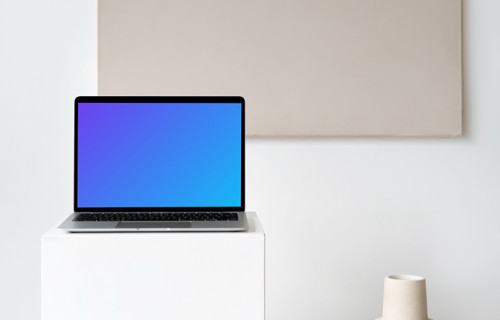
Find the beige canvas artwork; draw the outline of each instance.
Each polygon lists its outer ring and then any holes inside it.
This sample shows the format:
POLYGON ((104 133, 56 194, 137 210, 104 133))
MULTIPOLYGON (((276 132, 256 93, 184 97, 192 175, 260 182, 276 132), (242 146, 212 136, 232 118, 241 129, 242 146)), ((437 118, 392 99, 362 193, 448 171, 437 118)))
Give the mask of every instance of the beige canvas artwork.
POLYGON ((240 95, 246 99, 246 136, 460 136, 462 131, 461 0, 290 0, 286 1, 268 0, 241 1, 237 0, 99 0, 98 82, 100 95, 240 95))

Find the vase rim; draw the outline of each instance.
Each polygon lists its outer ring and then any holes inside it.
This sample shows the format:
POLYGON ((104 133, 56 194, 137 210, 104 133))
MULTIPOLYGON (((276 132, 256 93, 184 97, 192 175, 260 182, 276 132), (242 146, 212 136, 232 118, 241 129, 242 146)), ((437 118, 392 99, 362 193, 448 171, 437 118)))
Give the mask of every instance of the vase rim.
POLYGON ((392 275, 388 276, 389 279, 394 280, 413 281, 420 281, 425 280, 425 278, 420 276, 414 275, 392 275))

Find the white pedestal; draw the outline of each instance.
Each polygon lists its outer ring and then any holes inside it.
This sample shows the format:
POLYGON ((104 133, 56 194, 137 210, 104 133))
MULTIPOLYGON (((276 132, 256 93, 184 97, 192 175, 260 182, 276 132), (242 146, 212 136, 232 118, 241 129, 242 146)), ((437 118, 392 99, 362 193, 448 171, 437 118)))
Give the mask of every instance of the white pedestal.
POLYGON ((249 213, 249 228, 247 232, 191 233, 69 233, 53 228, 42 236, 42 320, 111 320, 115 319, 126 320, 173 319, 193 320, 212 319, 216 320, 265 319, 264 294, 265 234, 255 213, 249 213))

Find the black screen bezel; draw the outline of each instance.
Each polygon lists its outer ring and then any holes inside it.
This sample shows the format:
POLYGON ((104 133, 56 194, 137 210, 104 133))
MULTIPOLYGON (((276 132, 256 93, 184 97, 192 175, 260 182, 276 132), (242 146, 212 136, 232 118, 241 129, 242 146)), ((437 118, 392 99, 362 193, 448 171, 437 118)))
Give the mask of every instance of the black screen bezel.
POLYGON ((74 107, 74 201, 73 208, 75 212, 163 212, 167 211, 172 212, 198 212, 241 211, 245 211, 245 101, 243 97, 239 96, 80 96, 75 98, 74 107), (78 103, 100 103, 98 102, 109 103, 211 103, 241 103, 241 130, 241 206, 237 207, 78 207, 78 189, 78 111, 78 103))

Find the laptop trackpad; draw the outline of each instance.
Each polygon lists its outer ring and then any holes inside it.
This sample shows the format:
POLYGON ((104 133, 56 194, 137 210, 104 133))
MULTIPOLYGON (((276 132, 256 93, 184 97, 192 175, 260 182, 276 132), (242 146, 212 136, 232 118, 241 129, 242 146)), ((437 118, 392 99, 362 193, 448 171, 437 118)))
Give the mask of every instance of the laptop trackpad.
POLYGON ((122 221, 117 224, 116 228, 187 228, 191 227, 191 222, 168 222, 164 221, 148 222, 126 221, 122 221))

